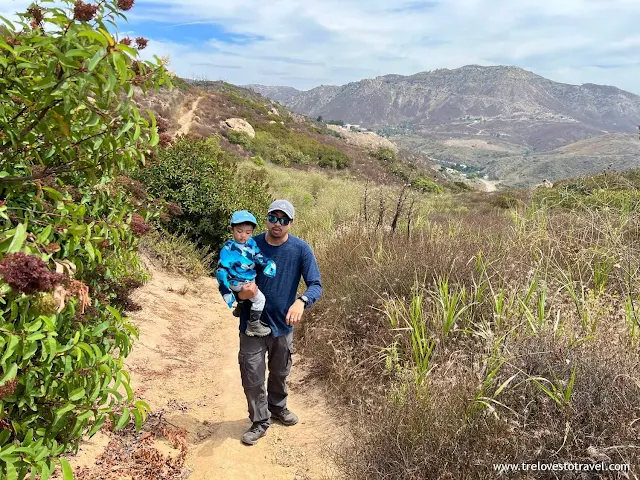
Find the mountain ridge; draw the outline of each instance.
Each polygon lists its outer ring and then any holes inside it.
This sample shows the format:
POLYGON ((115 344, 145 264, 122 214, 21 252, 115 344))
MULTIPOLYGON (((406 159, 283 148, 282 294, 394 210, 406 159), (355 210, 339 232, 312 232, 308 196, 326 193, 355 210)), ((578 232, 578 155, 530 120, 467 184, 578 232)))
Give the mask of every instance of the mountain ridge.
POLYGON ((313 117, 321 116, 326 120, 340 120, 376 131, 389 137, 401 146, 420 153, 445 166, 465 165, 473 167, 478 175, 512 185, 536 184, 546 178, 553 179, 597 173, 612 166, 617 169, 640 167, 635 131, 640 121, 640 96, 613 86, 588 83, 577 85, 556 82, 519 67, 467 65, 456 69, 440 69, 408 75, 389 74, 340 85, 324 85, 305 91, 281 87, 254 86, 249 88, 271 98, 279 91, 287 93, 278 100, 293 111, 313 117))
POLYGON ((440 69, 408 75, 389 74, 342 85, 324 85, 305 91, 287 87, 247 86, 255 91, 284 104, 298 113, 343 121, 376 129, 405 124, 415 133, 468 134, 469 117, 480 118, 485 124, 483 129, 490 135, 511 137, 512 142, 544 150, 550 150, 596 135, 613 132, 627 132, 640 122, 640 96, 613 86, 589 83, 574 85, 556 82, 519 67, 469 65, 455 69, 440 69), (550 126, 559 127, 559 137, 545 131, 550 126))

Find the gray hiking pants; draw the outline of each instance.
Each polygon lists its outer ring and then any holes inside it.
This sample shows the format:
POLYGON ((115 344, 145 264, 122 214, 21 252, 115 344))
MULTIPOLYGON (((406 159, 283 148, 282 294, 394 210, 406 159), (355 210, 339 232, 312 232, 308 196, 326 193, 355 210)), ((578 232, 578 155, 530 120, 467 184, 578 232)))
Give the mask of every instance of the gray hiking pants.
POLYGON ((288 394, 286 380, 290 373, 293 347, 293 333, 278 337, 250 337, 240 333, 240 348, 238 358, 243 386, 248 405, 249 417, 252 422, 267 422, 270 418, 270 410, 277 412, 285 408, 288 394), (266 390, 265 388, 266 362, 265 357, 268 353, 268 362, 269 374, 266 390))

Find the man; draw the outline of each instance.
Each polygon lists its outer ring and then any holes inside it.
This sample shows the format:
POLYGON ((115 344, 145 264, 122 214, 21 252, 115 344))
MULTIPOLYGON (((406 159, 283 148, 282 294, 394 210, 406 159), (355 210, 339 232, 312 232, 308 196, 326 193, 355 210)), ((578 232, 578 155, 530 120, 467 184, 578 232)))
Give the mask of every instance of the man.
POLYGON ((248 405, 249 415, 252 425, 243 435, 242 442, 253 446, 266 433, 272 418, 287 426, 295 425, 298 421, 297 416, 287 408, 287 390, 286 379, 290 373, 293 344, 293 326, 301 321, 304 311, 316 302, 322 294, 320 273, 313 251, 307 243, 288 233, 295 216, 294 206, 288 200, 277 200, 269 206, 267 218, 267 232, 253 237, 263 254, 275 262, 278 274, 271 279, 259 271, 255 283, 245 285, 237 295, 242 300, 252 298, 258 289, 265 295, 266 301, 261 320, 271 328, 271 336, 253 337, 245 335, 249 311, 243 307, 240 318, 240 338, 239 361, 242 382, 248 405), (298 297, 297 291, 302 277, 308 289, 298 297), (269 373, 267 387, 265 390, 266 356, 267 352, 269 373))

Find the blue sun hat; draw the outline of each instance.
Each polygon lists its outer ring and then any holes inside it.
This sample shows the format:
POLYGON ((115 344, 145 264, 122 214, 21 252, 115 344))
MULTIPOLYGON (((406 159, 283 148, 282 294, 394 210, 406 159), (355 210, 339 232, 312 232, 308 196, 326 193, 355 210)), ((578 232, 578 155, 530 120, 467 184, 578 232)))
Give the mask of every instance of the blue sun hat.
POLYGON ((257 228, 257 221, 254 215, 249 212, 250 211, 245 210, 241 210, 233 213, 230 222, 230 226, 243 223, 252 223, 257 228))

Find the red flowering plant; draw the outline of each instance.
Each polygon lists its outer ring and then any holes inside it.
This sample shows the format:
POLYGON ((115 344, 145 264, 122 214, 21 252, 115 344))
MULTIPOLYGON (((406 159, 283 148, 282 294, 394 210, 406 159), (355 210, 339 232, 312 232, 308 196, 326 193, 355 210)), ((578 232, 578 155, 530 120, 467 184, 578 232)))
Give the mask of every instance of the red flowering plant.
POLYGON ((135 85, 144 91, 171 84, 163 63, 140 61, 139 51, 147 42, 139 37, 134 45, 116 40, 108 30, 134 4, 133 0, 62 0, 53 6, 31 5, 15 24, 0 18, 0 230, 0 464, 0 478, 47 478, 59 462, 66 480, 73 477, 69 465, 60 455, 75 448, 83 435, 93 435, 106 424, 118 429, 134 421, 139 428, 149 407, 135 400, 123 364, 138 333, 124 313, 131 303, 126 294, 145 278, 136 256, 139 237, 147 232, 150 222, 163 213, 162 203, 149 198, 139 182, 118 180, 132 176, 160 140, 153 114, 141 114, 132 100, 135 85))

